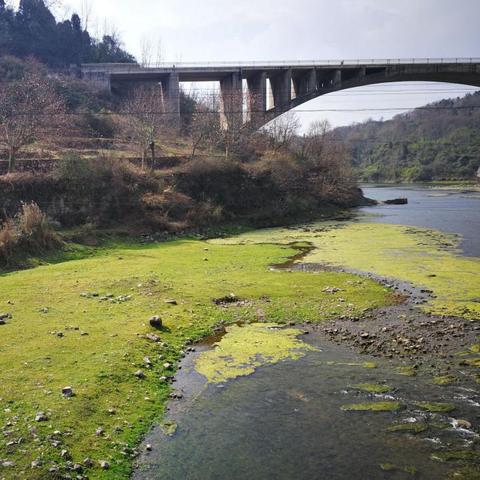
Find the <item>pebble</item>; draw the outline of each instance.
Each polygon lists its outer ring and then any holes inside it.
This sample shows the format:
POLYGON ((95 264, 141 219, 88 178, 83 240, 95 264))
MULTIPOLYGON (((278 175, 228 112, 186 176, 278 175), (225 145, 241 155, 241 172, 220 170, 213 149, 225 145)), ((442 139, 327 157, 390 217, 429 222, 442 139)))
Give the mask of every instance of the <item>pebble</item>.
POLYGON ((157 329, 161 329, 163 325, 163 323, 160 317, 156 315, 150 318, 149 322, 152 327, 157 329))
POLYGON ((38 412, 35 417, 35 421, 37 422, 41 422, 48 421, 48 416, 43 412, 38 412))
POLYGON ((66 398, 70 398, 74 396, 73 388, 71 386, 67 386, 62 389, 62 395, 66 398))

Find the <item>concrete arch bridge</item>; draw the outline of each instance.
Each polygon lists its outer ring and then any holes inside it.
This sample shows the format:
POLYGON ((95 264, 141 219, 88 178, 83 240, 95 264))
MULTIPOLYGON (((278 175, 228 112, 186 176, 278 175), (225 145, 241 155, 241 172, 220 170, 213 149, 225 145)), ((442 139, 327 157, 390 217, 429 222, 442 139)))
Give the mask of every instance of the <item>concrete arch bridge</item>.
POLYGON ((389 82, 420 81, 446 82, 480 87, 480 58, 465 58, 445 59, 432 59, 343 60, 231 63, 196 63, 160 64, 144 66, 137 64, 83 64, 80 70, 81 77, 93 83, 97 88, 120 94, 136 84, 148 82, 161 83, 165 102, 165 109, 172 117, 172 121, 180 117, 180 82, 219 82, 219 108, 223 123, 227 128, 237 121, 250 122, 258 129, 280 115, 310 100, 332 92, 356 87, 389 82))

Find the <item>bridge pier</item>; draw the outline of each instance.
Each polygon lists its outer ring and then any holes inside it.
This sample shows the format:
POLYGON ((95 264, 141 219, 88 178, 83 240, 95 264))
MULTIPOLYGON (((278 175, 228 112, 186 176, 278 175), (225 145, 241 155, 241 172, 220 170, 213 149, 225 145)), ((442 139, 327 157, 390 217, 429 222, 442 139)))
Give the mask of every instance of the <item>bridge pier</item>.
POLYGON ((173 72, 161 80, 162 89, 164 97, 164 103, 165 113, 167 117, 167 122, 174 128, 179 128, 180 124, 180 85, 178 73, 173 72))
POLYGON ((310 94, 316 91, 317 87, 317 73, 315 69, 311 69, 304 73, 294 74, 293 78, 293 82, 295 93, 297 98, 305 96, 310 94))
POLYGON ((281 71, 276 75, 270 78, 274 102, 274 108, 276 112, 286 112, 289 108, 292 97, 291 93, 292 91, 292 73, 291 68, 287 70, 281 71))
POLYGON ((260 126, 265 124, 267 105, 267 77, 265 72, 261 72, 247 78, 248 95, 247 114, 247 122, 251 122, 255 126, 260 126))
POLYGON ((242 76, 241 72, 236 72, 229 75, 220 80, 220 120, 221 124, 224 129, 233 128, 237 127, 243 124, 243 99, 242 76))

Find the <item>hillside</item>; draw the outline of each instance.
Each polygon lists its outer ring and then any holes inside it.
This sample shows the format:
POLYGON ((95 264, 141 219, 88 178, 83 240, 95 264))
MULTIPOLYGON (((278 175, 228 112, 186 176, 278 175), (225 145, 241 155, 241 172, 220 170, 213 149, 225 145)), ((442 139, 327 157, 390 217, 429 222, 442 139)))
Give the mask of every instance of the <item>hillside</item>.
POLYGON ((461 98, 443 100, 410 112, 396 116, 389 121, 372 121, 336 129, 335 133, 351 150, 354 166, 361 180, 373 182, 405 182, 473 179, 480 164, 480 91, 461 98))

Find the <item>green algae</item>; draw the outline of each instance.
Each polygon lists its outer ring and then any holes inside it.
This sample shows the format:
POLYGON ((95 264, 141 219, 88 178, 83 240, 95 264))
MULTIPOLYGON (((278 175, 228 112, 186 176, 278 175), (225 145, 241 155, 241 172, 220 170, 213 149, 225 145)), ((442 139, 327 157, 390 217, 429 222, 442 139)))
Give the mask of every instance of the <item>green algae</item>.
POLYGON ((164 434, 168 436, 173 436, 176 432, 178 427, 177 423, 173 422, 164 422, 161 426, 161 428, 164 434))
POLYGON ((357 367, 361 367, 367 369, 373 369, 377 368, 377 364, 376 363, 371 361, 359 362, 345 362, 329 361, 325 363, 330 366, 335 365, 342 366, 357 367))
POLYGON ((386 429, 389 432, 394 432, 407 433, 416 434, 421 433, 427 430, 429 426, 424 423, 416 422, 411 422, 407 423, 404 423, 392 425, 386 429))
POLYGON ((389 401, 382 402, 371 402, 359 403, 343 405, 340 407, 342 411, 348 411, 371 412, 388 412, 400 410, 403 406, 403 404, 399 402, 389 401))
POLYGON ((480 461, 480 451, 468 450, 457 450, 459 451, 454 451, 436 452, 431 455, 431 459, 434 460, 443 462, 456 461, 480 461))
POLYGON ((471 366, 478 368, 480 368, 480 357, 476 358, 470 359, 465 360, 466 363, 471 366))
POLYGON ((415 368, 411 366, 400 366, 402 367, 397 367, 396 372, 398 374, 404 376, 413 377, 417 375, 417 372, 415 368))
POLYGON ((456 377, 452 375, 446 375, 442 376, 437 376, 432 379, 431 383, 436 385, 445 386, 450 385, 456 381, 456 377))
POLYGON ((289 243, 297 241, 309 241, 315 248, 301 261, 337 267, 345 267, 364 272, 371 272, 383 277, 399 279, 434 292, 436 298, 432 298, 422 308, 435 314, 459 316, 474 319, 480 319, 480 303, 476 301, 480 287, 480 259, 458 256, 455 251, 459 237, 428 229, 396 225, 362 222, 339 222, 335 224, 321 223, 298 229, 271 229, 244 234, 225 241, 241 243, 289 243))
POLYGON ((434 402, 418 401, 420 402, 414 402, 414 405, 426 411, 433 413, 449 413, 455 409, 455 405, 450 403, 434 402))
POLYGON ((479 354, 480 352, 480 344, 475 344, 471 346, 469 350, 470 350, 471 353, 479 354))
POLYGON ((480 480, 480 470, 478 467, 466 466, 458 469, 451 473, 448 478, 454 480, 480 480))
POLYGON ((352 386, 352 388, 363 391, 369 393, 379 394, 386 393, 392 390, 393 389, 389 386, 384 384, 373 384, 366 383, 362 384, 357 384, 352 386))
POLYGON ((252 374, 258 367, 269 364, 274 364, 286 359, 299 359, 308 351, 317 349, 297 339, 301 331, 291 328, 280 328, 278 324, 256 323, 243 326, 235 325, 227 328, 227 333, 213 350, 202 353, 197 360, 195 367, 198 372, 207 378, 209 383, 221 383, 238 377, 252 374))

